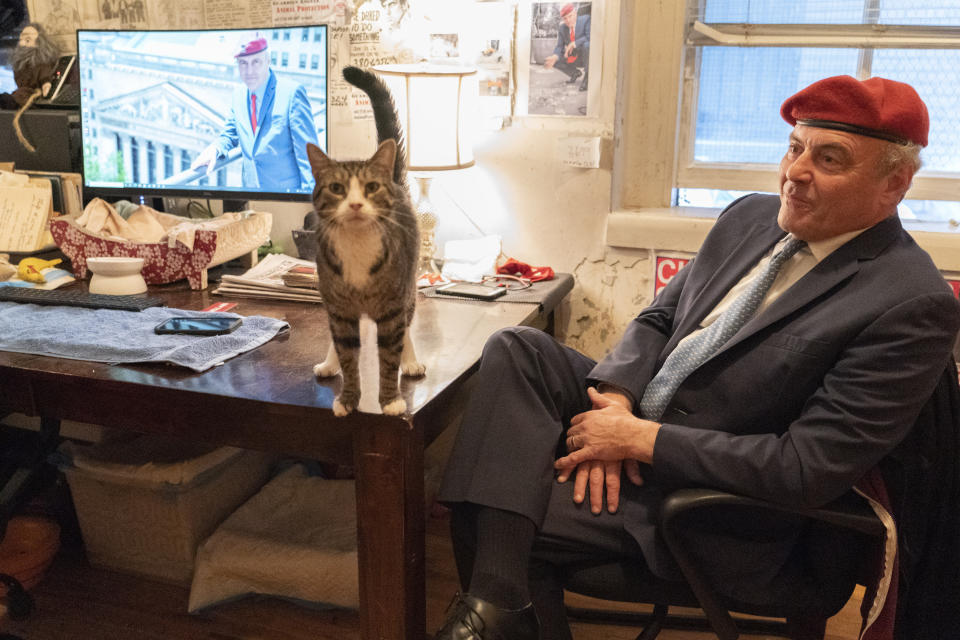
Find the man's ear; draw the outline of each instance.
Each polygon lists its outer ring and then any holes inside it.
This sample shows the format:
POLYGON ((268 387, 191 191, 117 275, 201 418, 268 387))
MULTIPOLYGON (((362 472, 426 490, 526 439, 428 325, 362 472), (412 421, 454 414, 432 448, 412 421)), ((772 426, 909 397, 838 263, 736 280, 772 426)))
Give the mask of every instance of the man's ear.
POLYGON ((894 206, 900 203, 911 186, 914 173, 912 169, 905 164, 902 164, 887 175, 885 179, 884 199, 894 206))

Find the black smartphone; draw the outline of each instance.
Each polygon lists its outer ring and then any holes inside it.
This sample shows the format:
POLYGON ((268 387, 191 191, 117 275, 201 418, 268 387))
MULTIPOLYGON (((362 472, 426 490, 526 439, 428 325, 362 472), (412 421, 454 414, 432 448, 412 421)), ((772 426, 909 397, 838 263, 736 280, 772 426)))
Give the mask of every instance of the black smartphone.
POLYGON ((493 300, 507 293, 506 287, 488 287, 484 285, 472 283, 457 282, 437 287, 436 292, 438 294, 484 300, 493 300))
POLYGON ((227 334, 238 328, 242 323, 242 318, 212 316, 214 317, 175 317, 169 318, 154 328, 156 334, 184 334, 205 336, 227 334))

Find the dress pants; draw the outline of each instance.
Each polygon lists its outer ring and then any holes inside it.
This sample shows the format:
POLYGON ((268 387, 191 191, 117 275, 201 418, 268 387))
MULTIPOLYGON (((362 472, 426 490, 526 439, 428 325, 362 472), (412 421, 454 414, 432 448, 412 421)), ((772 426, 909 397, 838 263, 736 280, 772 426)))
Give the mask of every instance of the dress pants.
POLYGON ((572 63, 567 62, 565 57, 561 56, 554 65, 554 68, 562 72, 567 75, 572 79, 578 78, 578 70, 582 69, 584 74, 583 82, 587 81, 587 75, 589 71, 589 47, 579 47, 574 49, 573 54, 578 58, 572 63))
MULTIPOLYGON (((638 543, 624 529, 622 512, 591 514, 588 497, 581 505, 573 503, 573 478, 562 484, 555 481, 554 460, 565 452, 564 434, 571 418, 591 407, 584 380, 594 366, 594 361, 533 328, 510 328, 493 335, 486 345, 467 408, 447 467, 439 498, 454 508, 452 532, 459 574, 465 590, 472 571, 475 536, 471 521, 472 504, 523 514, 538 526, 530 564, 531 592, 542 626, 544 639, 569 639, 562 600, 563 573, 568 569, 625 560, 643 561, 638 543)), ((642 490, 624 479, 621 502, 642 490)))

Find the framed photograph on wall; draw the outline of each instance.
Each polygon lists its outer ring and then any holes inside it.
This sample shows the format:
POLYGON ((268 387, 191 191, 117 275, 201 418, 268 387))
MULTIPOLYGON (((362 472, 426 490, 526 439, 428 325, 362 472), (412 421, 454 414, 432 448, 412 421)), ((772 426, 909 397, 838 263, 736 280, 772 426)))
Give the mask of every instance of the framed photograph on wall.
POLYGON ((600 75, 599 55, 591 56, 592 41, 599 36, 602 23, 598 15, 600 0, 574 2, 559 1, 533 2, 529 5, 529 20, 520 22, 529 25, 529 51, 525 58, 528 66, 524 86, 526 115, 582 117, 593 115, 592 104, 598 94, 600 75))

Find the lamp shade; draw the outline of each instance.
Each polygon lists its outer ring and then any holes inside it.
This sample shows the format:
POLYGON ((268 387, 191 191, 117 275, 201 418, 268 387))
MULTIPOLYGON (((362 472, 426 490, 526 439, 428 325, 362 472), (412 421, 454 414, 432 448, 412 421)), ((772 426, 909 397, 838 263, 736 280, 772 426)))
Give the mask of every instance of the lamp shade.
POLYGON ((391 90, 404 130, 409 171, 422 171, 460 169, 474 165, 472 132, 476 117, 477 81, 475 68, 428 64, 393 64, 374 67, 391 90))

